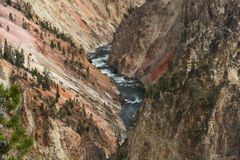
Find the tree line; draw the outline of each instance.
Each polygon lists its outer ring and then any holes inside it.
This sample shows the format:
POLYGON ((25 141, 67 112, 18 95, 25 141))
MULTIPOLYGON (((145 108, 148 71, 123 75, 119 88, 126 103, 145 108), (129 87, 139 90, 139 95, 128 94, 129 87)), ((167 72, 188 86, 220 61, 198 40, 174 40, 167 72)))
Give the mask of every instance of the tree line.
POLYGON ((24 68, 24 61, 25 63, 24 52, 22 48, 21 50, 15 49, 11 46, 13 45, 8 44, 7 40, 5 38, 4 44, 2 45, 0 45, 0 58, 4 59, 14 65, 19 68, 24 68))

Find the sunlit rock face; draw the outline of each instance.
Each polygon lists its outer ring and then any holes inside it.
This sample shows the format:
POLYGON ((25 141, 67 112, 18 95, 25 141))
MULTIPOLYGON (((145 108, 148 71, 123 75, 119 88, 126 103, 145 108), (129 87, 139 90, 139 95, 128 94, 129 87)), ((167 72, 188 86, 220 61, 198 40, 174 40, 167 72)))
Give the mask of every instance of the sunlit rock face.
POLYGON ((42 0, 23 0, 33 5, 33 9, 38 16, 51 22, 53 25, 72 36, 76 42, 83 45, 85 49, 90 50, 94 49, 100 44, 104 43, 108 43, 112 40, 112 36, 121 20, 123 16, 129 8, 133 8, 142 5, 146 0, 121 0, 123 1, 115 0, 106 0, 102 1, 94 0, 60 0, 56 1, 42 0))
POLYGON ((239 159, 239 136, 240 132, 239 128, 240 122, 239 111, 240 97, 240 73, 239 69, 240 39, 240 2, 236 0, 208 1, 193 1, 189 0, 171 1, 153 1, 149 0, 146 4, 134 12, 126 19, 122 23, 115 36, 110 63, 120 72, 127 75, 140 78, 149 88, 146 94, 145 102, 140 110, 136 120, 136 126, 130 134, 126 143, 114 158, 126 160, 137 160, 142 159, 147 160, 160 159, 175 160, 188 159, 210 160, 225 159, 239 159), (172 53, 169 63, 164 70, 158 68, 167 58, 169 53, 172 53), (171 26, 169 31, 161 33, 161 28, 168 28, 171 26), (164 22, 162 17, 166 17, 164 22), (149 83, 154 83, 154 85, 149 85, 149 83), (146 68, 146 72, 142 72, 146 68))

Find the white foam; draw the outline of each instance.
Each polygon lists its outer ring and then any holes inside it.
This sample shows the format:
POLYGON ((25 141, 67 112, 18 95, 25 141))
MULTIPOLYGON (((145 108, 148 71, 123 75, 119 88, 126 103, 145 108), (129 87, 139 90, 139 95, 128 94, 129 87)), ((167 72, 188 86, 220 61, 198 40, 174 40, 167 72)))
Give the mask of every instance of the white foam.
POLYGON ((125 77, 119 76, 117 76, 113 78, 116 83, 121 84, 127 81, 123 78, 125 77))
POLYGON ((109 57, 109 55, 107 53, 106 55, 102 57, 102 59, 107 61, 109 57))
POLYGON ((138 97, 137 97, 133 100, 125 99, 125 102, 128 103, 132 104, 141 103, 143 101, 138 97))
POLYGON ((140 84, 136 83, 129 84, 127 83, 123 83, 119 84, 120 86, 129 87, 133 88, 141 86, 140 84))
POLYGON ((100 62, 93 65, 98 68, 101 67, 107 67, 107 64, 104 62, 100 62))
POLYGON ((101 73, 105 74, 106 75, 111 78, 114 78, 116 75, 109 69, 101 69, 101 73))
POLYGON ((102 62, 107 61, 109 57, 109 55, 104 55, 103 57, 95 58, 91 58, 92 63, 94 64, 102 62))

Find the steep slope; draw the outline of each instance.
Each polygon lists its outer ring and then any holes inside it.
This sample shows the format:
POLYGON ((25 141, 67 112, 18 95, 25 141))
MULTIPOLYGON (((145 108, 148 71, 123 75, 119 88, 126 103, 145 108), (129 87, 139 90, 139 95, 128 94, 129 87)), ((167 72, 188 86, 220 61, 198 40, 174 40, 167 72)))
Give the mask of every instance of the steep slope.
MULTIPOLYGON (((227 1, 195 1, 183 0, 181 4, 182 8, 179 14, 182 15, 181 22, 183 27, 179 41, 176 47, 175 55, 171 61, 166 72, 155 85, 149 85, 145 101, 137 116, 135 127, 128 137, 128 141, 123 145, 117 155, 113 159, 133 160, 174 159, 178 160, 183 159, 215 160, 224 159, 239 159, 239 138, 240 132, 239 128, 240 80, 240 21, 240 2, 236 0, 227 1)), ((169 6, 176 5, 180 1, 169 1, 169 6)), ((135 73, 131 69, 127 71, 123 69, 123 73, 135 73)), ((133 61, 138 57, 138 52, 136 52, 133 61)), ((123 56, 131 57, 131 55, 127 55, 127 50, 123 56)), ((158 3, 150 0, 146 5, 149 3, 158 3)), ((134 53, 132 49, 128 53, 134 53)), ((160 6, 158 10, 162 10, 160 6)), ((138 27, 132 30, 137 30, 138 27)))
POLYGON ((128 9, 132 7, 139 6, 144 3, 144 0, 125 0, 121 1, 117 0, 106 0, 102 1, 94 0, 73 0, 69 1, 63 0, 56 1, 42 0, 23 0, 33 5, 32 10, 40 17, 50 22, 55 26, 61 30, 71 35, 74 39, 77 44, 82 44, 87 51, 94 49, 99 45, 104 43, 108 43, 112 40, 112 36, 116 28, 120 22, 124 14, 128 9))
MULTIPOLYGON (((31 159, 35 157, 39 159, 104 159, 116 151, 117 143, 125 138, 125 127, 118 115, 120 108, 118 101, 118 91, 110 79, 103 75, 93 66, 88 61, 84 53, 101 43, 106 42, 114 30, 112 26, 108 24, 106 35, 102 36, 93 34, 88 30, 101 30, 105 25, 101 26, 92 24, 102 23, 109 20, 116 25, 123 13, 126 9, 120 10, 118 16, 111 20, 106 16, 103 21, 98 20, 100 15, 95 9, 92 15, 86 18, 83 14, 87 14, 87 8, 83 13, 84 6, 81 5, 84 1, 60 1, 70 9, 60 14, 56 7, 51 7, 57 5, 59 1, 29 1, 30 3, 23 1, 0 1, 0 65, 2 69, 0 78, 2 83, 7 87, 15 83, 20 84, 23 89, 23 101, 18 112, 20 113, 22 121, 22 125, 34 139, 34 145, 29 154, 24 158, 31 159), (92 23, 85 31, 81 25, 80 18, 82 18, 92 23), (81 14, 71 12, 77 9, 81 14), (77 31, 81 31, 82 35, 75 34, 77 31), (72 14, 71 18, 66 15, 72 14)), ((13 156, 12 152, 0 156, 7 157, 13 156)), ((92 3, 85 1, 89 6, 93 7, 92 3)), ((127 3, 123 5, 127 7, 127 3)))
POLYGON ((147 83, 151 82, 156 81, 167 68, 167 64, 172 55, 175 51, 175 48, 180 38, 181 33, 183 24, 182 23, 182 7, 183 1, 181 0, 173 2, 169 0, 163 1, 147 1, 142 7, 135 10, 126 18, 123 20, 114 36, 112 48, 109 60, 109 63, 114 67, 121 73, 126 75, 130 77, 135 77, 140 78, 142 82, 147 83))

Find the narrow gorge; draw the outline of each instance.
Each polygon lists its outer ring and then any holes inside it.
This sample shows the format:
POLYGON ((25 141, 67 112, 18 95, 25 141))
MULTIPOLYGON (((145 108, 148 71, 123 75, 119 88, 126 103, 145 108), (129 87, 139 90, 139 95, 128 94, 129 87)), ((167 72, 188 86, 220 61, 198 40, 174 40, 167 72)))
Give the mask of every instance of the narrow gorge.
POLYGON ((93 53, 89 54, 89 59, 92 64, 99 69, 102 73, 106 75, 113 80, 117 87, 120 93, 119 93, 121 104, 121 110, 119 114, 120 118, 122 119, 125 124, 125 126, 130 127, 131 122, 133 121, 137 111, 139 108, 143 100, 144 96, 144 90, 143 86, 139 81, 132 79, 127 78, 121 75, 118 75, 116 71, 111 67, 109 66, 107 62, 109 57, 109 53, 111 48, 111 45, 106 45, 108 46, 103 46, 96 49, 96 53, 93 53))
POLYGON ((0 160, 122 160, 240 160, 240 26, 240 0, 234 0, 86 0, 0 0, 0 160))

